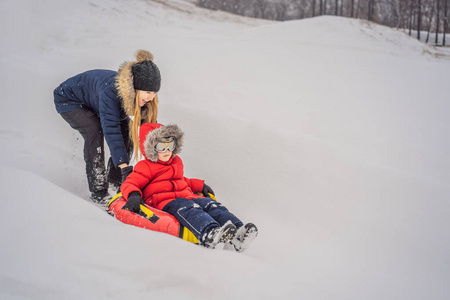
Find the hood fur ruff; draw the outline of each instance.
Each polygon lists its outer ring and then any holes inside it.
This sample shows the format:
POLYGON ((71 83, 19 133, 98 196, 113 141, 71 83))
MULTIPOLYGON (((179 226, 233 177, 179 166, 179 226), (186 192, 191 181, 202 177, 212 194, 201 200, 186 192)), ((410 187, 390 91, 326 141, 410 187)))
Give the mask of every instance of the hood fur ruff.
MULTIPOLYGON (((163 138, 172 137, 176 137, 176 147, 172 153, 172 157, 173 157, 181 152, 183 144, 183 138, 184 134, 182 130, 178 126, 174 124, 170 124, 168 125, 159 127, 155 129, 151 130, 152 127, 148 126, 149 131, 146 136, 141 148, 143 148, 145 157, 153 162, 158 162, 157 152, 155 149, 156 144, 163 138)), ((151 123, 146 123, 140 127, 144 127, 148 124, 150 125, 151 123)))
POLYGON ((116 89, 117 87, 119 97, 122 99, 122 106, 125 112, 129 116, 134 115, 135 105, 136 92, 133 83, 133 79, 132 66, 138 63, 149 60, 153 62, 153 55, 149 51, 143 50, 137 50, 136 57, 137 61, 129 62, 124 62, 119 69, 116 78, 115 83, 116 89))

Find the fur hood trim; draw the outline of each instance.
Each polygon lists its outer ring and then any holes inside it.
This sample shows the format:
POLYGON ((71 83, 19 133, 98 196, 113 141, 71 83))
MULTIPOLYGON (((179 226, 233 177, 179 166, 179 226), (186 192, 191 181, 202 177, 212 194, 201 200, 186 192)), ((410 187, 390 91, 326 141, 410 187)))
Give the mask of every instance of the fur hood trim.
POLYGON ((140 141, 141 151, 147 159, 153 162, 158 162, 158 157, 157 152, 155 149, 156 144, 163 138, 172 137, 176 138, 176 147, 172 153, 172 157, 173 157, 181 152, 183 145, 183 138, 184 134, 182 130, 175 124, 171 124, 164 126, 162 124, 154 123, 146 123, 141 126, 139 135, 140 141))
POLYGON ((124 62, 119 68, 118 73, 116 77, 115 84, 119 96, 122 100, 122 106, 125 112, 129 116, 134 116, 135 104, 136 92, 134 88, 132 68, 135 64, 146 61, 153 61, 153 54, 148 51, 144 50, 137 50, 136 57, 137 61, 128 62, 124 62))

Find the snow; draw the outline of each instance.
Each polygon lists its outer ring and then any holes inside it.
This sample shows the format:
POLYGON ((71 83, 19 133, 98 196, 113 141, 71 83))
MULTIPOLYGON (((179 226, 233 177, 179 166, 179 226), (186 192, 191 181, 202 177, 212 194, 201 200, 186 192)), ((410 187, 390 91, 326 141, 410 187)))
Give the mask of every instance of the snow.
POLYGON ((2 93, 0 175, 4 199, 0 213, 0 299, 398 299, 449 299, 450 223, 450 179, 449 92, 450 50, 426 46, 399 31, 358 20, 329 17, 279 23, 244 18, 198 8, 186 1, 93 0, 63 1, 0 1, 0 89, 2 93), (81 138, 54 110, 52 90, 68 77, 93 68, 117 69, 125 60, 133 60, 136 49, 150 49, 162 74, 159 122, 176 123, 185 131, 185 146, 181 156, 188 177, 205 179, 222 203, 244 221, 256 223, 261 233, 245 253, 204 249, 171 236, 122 224, 88 202, 81 138))

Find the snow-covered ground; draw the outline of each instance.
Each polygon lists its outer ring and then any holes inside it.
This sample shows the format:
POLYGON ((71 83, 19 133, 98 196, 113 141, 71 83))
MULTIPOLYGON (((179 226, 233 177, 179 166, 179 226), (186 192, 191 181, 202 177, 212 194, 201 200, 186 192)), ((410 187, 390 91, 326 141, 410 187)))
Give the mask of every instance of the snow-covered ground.
POLYGON ((4 0, 0 1, 0 85, 2 106, 0 121, 0 174, 3 199, 0 211, 0 299, 316 299, 450 299, 450 185, 449 89, 450 51, 428 47, 398 31, 357 20, 328 17, 279 23, 250 19, 200 9, 185 1, 93 0, 28 0, 22 1, 4 0), (91 68, 117 69, 124 60, 133 60, 136 49, 151 50, 162 73, 159 122, 176 123, 185 131, 186 141, 182 156, 188 177, 203 178, 214 189, 219 200, 243 220, 257 223, 261 233, 245 254, 204 249, 171 236, 124 225, 89 203, 80 138, 54 110, 52 91, 62 80, 91 68))

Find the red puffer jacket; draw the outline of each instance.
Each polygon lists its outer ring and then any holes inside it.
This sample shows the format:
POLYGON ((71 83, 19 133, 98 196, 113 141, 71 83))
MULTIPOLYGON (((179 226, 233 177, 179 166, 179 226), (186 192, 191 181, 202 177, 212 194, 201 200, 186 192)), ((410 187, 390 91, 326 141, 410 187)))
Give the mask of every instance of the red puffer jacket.
POLYGON ((146 159, 137 163, 133 171, 127 178, 121 187, 122 196, 127 200, 130 193, 136 191, 140 193, 143 199, 146 204, 156 208, 162 210, 167 203, 179 197, 190 199, 201 197, 193 193, 201 193, 204 184, 204 180, 195 179, 191 179, 184 177, 183 165, 182 160, 175 154, 180 152, 182 145, 183 132, 175 125, 171 125, 163 126, 159 124, 149 123, 141 125, 140 132, 140 142, 142 151, 146 159), (159 137, 173 136, 177 138, 177 147, 169 161, 165 162, 157 160, 157 155, 154 146, 159 137))
POLYGON ((134 191, 140 192, 145 203, 158 209, 162 210, 165 205, 176 198, 180 197, 190 199, 199 197, 193 192, 201 192, 204 184, 204 180, 194 179, 190 179, 183 176, 183 164, 181 159, 177 155, 166 162, 159 161, 155 163, 148 160, 144 160, 137 163, 133 171, 122 185, 121 189, 123 197, 127 200, 129 194, 134 191))

